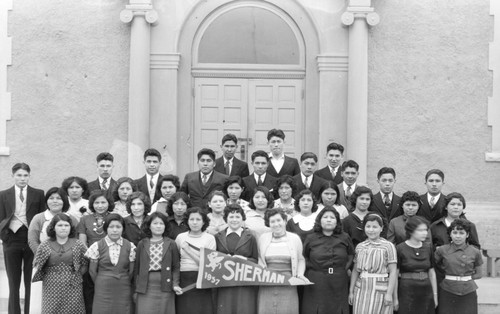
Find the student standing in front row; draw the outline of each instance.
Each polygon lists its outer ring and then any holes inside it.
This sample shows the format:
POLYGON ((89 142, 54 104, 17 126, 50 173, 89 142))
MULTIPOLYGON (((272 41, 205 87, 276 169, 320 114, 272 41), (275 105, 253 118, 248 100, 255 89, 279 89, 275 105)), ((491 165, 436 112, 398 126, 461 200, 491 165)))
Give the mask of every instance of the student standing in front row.
POLYGON ((161 155, 159 151, 153 148, 151 148, 146 150, 143 157, 146 173, 142 178, 135 180, 138 190, 149 196, 152 204, 162 197, 156 188, 157 184, 162 177, 159 171, 161 164, 161 155))
POLYGON ((221 149, 224 154, 215 161, 215 166, 214 170, 224 174, 228 176, 238 176, 242 178, 249 176, 248 164, 243 161, 238 159, 234 156, 238 147, 238 142, 237 137, 233 134, 225 134, 222 139, 221 149))
POLYGON ((378 182, 380 191, 374 195, 372 205, 370 210, 377 213, 383 217, 388 223, 394 218, 399 216, 403 214, 403 213, 399 205, 401 198, 394 193, 394 186, 396 182, 396 173, 394 169, 389 167, 384 167, 379 170, 377 177, 377 182, 378 182))
POLYGON ((20 314, 20 293, 21 275, 23 275, 25 290, 25 313, 29 313, 29 306, 31 281, 32 273, 32 264, 34 255, 28 245, 28 226, 35 215, 45 210, 44 191, 28 186, 31 170, 28 164, 24 163, 17 163, 12 168, 12 176, 14 179, 14 186, 6 190, 0 192, 0 238, 3 242, 3 250, 5 266, 7 274, 9 289, 9 295, 8 312, 11 314, 20 314))
POLYGON ((98 174, 98 178, 95 180, 88 183, 88 192, 89 194, 96 190, 103 190, 108 192, 108 198, 112 196, 112 192, 116 187, 116 181, 111 177, 114 166, 114 159, 113 155, 107 152, 104 152, 99 154, 96 158, 98 174))
POLYGON ((189 195, 191 203, 193 207, 200 207, 206 209, 208 197, 213 190, 222 190, 227 176, 218 172, 214 171, 215 159, 215 153, 212 149, 204 148, 198 152, 197 156, 199 171, 197 171, 186 174, 183 182, 181 186, 181 191, 189 195))
POLYGON ((327 166, 315 172, 315 174, 324 179, 328 181, 332 181, 337 185, 343 182, 343 179, 341 173, 341 165, 343 158, 344 152, 344 148, 342 145, 335 143, 330 143, 327 147, 326 159, 328 163, 327 166))
POLYGON ((244 178, 243 177, 243 181, 245 188, 242 198, 249 202, 253 197, 255 188, 261 186, 266 187, 269 191, 273 191, 274 186, 278 178, 276 178, 266 172, 269 166, 269 157, 267 153, 262 150, 259 150, 252 153, 251 157, 252 165, 254 170, 252 174, 244 178))
POLYGON ((273 129, 268 132, 267 138, 270 149, 269 157, 271 162, 267 170, 267 173, 276 178, 278 178, 286 174, 292 176, 300 174, 300 168, 297 159, 291 157, 285 156, 284 151, 285 135, 283 131, 279 129, 273 129))

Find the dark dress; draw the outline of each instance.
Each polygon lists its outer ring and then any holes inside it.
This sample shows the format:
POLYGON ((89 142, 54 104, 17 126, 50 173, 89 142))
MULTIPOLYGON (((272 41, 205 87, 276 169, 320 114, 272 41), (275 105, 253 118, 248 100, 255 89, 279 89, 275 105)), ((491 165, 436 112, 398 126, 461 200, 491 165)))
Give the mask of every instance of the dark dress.
MULTIPOLYGON (((217 301, 216 314, 230 314, 234 313, 243 314, 253 314, 257 313, 257 297, 258 287, 252 286, 242 286, 238 287, 226 287, 217 289, 217 301)), ((227 229, 216 234, 215 237, 217 247, 217 251, 231 255, 240 255, 248 258, 249 261, 257 263, 258 257, 258 249, 256 239, 248 229, 244 229, 241 234, 241 237, 234 233, 227 234, 227 229)))
POLYGON ((357 215, 352 212, 342 221, 343 230, 350 236, 350 237, 355 247, 360 243, 364 241, 367 237, 364 231, 362 224, 362 220, 357 215))
POLYGON ((330 236, 315 232, 307 237, 305 241, 303 254, 306 260, 306 269, 305 276, 315 285, 308 285, 304 287, 304 292, 301 310, 301 314, 331 314, 345 314, 349 313, 348 297, 349 289, 349 280, 346 267, 350 256, 354 257, 354 246, 349 236, 344 232, 330 236))
MULTIPOLYGON (((400 278, 398 287, 399 305, 399 309, 398 314, 435 314, 435 306, 433 296, 433 292, 430 279, 428 277, 424 279, 400 278)), ((407 273, 428 273, 429 269, 433 268, 434 260, 432 246, 427 243, 423 243, 421 248, 414 248, 409 246, 405 241, 396 246, 398 261, 398 266, 400 274, 407 273)))
MULTIPOLYGON (((294 233, 298 235, 303 243, 304 243, 305 240, 307 236, 313 233, 313 229, 309 230, 304 230, 300 227, 298 222, 295 222, 294 218, 292 218, 287 222, 286 227, 286 231, 294 233)), ((317 216, 313 214, 313 218, 317 216)), ((300 214, 295 215, 299 217, 300 214)))
POLYGON ((176 222, 174 217, 170 215, 167 219, 169 225, 168 228, 169 232, 168 237, 173 240, 175 240, 178 235, 179 234, 185 232, 189 230, 187 224, 183 221, 179 224, 176 222))
MULTIPOLYGON (((132 215, 130 215, 124 218, 125 222, 125 226, 123 234, 123 237, 133 243, 137 246, 140 240, 144 239, 147 235, 142 231, 141 227, 137 224, 132 215)), ((146 217, 145 215, 144 220, 146 217)))

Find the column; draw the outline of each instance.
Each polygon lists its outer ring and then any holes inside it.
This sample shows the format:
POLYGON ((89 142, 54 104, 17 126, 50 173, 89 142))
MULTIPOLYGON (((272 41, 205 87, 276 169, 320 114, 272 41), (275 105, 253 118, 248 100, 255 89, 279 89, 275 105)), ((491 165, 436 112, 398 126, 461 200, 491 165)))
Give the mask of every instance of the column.
POLYGON ((150 99, 150 25, 158 20, 158 14, 154 11, 150 0, 130 0, 130 4, 121 12, 120 17, 122 22, 131 24, 130 57, 129 76, 128 139, 128 176, 136 178, 143 174, 142 163, 144 150, 149 147, 150 99))
POLYGON ((349 28, 349 55, 348 80, 347 132, 346 151, 347 158, 352 159, 359 163, 360 167, 360 175, 358 181, 365 184, 367 180, 367 162, 368 134, 367 130, 368 122, 368 36, 369 26, 373 26, 379 24, 379 17, 371 5, 371 0, 351 0, 346 11, 342 16, 342 23, 349 28))

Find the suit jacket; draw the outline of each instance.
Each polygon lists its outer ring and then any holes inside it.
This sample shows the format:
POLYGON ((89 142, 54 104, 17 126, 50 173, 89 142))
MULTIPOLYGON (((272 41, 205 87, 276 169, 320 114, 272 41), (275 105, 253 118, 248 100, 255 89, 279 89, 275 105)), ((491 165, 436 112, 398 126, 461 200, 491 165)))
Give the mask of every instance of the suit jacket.
POLYGON ((192 207, 196 207, 207 208, 207 203, 208 197, 211 192, 215 190, 222 190, 225 182, 225 180, 229 177, 214 170, 205 186, 203 186, 200 175, 200 171, 190 173, 186 174, 181 186, 180 190, 184 192, 189 195, 192 207))
MULTIPOLYGON (((16 202, 15 187, 13 186, 10 188, 0 192, 0 239, 6 241, 8 237, 10 220, 14 217, 16 202)), ((44 195, 44 191, 27 185, 26 196, 26 215, 28 226, 35 215, 44 211, 46 207, 44 195)))
MULTIPOLYGON (((338 183, 339 193, 339 204, 344 205, 347 209, 351 213, 354 209, 351 204, 350 200, 346 197, 342 182, 339 185, 338 183)), ((354 192, 353 190, 352 193, 354 192)), ((357 184, 356 186, 358 186, 357 184)))
MULTIPOLYGON (((248 164, 245 162, 240 160, 235 157, 234 156, 233 161, 232 167, 231 169, 230 176, 238 176, 241 178, 247 177, 249 175, 248 164)), ((215 166, 214 170, 226 175, 225 170, 224 159, 225 158, 221 157, 217 159, 216 160, 215 166)))
MULTIPOLYGON (((319 194, 321 188, 325 183, 326 185, 326 181, 320 177, 316 175, 313 175, 312 182, 309 188, 317 200, 321 199, 319 194)), ((306 189, 306 187, 303 182, 301 174, 300 174, 293 177, 294 182, 297 187, 294 197, 300 193, 301 191, 306 189)))
MULTIPOLYGON (((249 229, 244 229, 234 251, 234 255, 240 255, 248 258, 248 260, 257 264, 259 255, 258 250, 257 241, 249 229)), ((217 247, 217 251, 227 254, 230 253, 227 246, 227 229, 224 229, 215 235, 215 238, 217 247)))
MULTIPOLYGON (((98 178, 95 180, 88 183, 88 190, 89 194, 96 190, 101 190, 101 186, 98 178)), ((117 187, 117 181, 112 178, 111 178, 108 189, 107 190, 107 196, 111 199, 113 199, 113 192, 117 187)))
POLYGON ((294 176, 298 174, 300 174, 300 167, 298 162, 296 158, 289 157, 285 155, 284 159, 285 157, 284 163, 279 173, 277 172, 272 163, 273 162, 269 162, 269 165, 267 169, 267 174, 268 174, 276 178, 279 178, 284 175, 289 175, 293 177, 294 176))
POLYGON ((341 175, 340 166, 339 168, 335 176, 336 177, 333 177, 329 167, 327 166, 317 171, 314 174, 328 181, 332 181, 336 184, 339 184, 343 182, 343 179, 341 175))
MULTIPOLYGON (((135 184, 137 185, 138 191, 140 191, 144 193, 148 196, 149 196, 149 191, 148 189, 149 183, 147 180, 147 176, 145 175, 139 179, 134 180, 135 184)), ((155 189, 154 199, 152 200, 151 201, 152 204, 157 201, 162 197, 161 193, 157 193, 159 192, 156 190, 155 189)), ((162 177, 161 174, 159 174, 157 182, 157 184, 162 177)))
POLYGON ((389 210, 386 209, 381 192, 377 192, 374 196, 369 210, 375 212, 379 214, 386 219, 387 223, 388 223, 394 218, 399 216, 403 214, 403 210, 399 208, 399 205, 401 198, 394 193, 393 192, 392 202, 389 210))
MULTIPOLYGON (((242 179, 245 185, 245 190, 242 196, 243 199, 249 202, 253 197, 254 193, 254 189, 257 187, 257 183, 254 176, 254 173, 242 179)), ((267 187, 270 191, 272 191, 278 179, 266 173, 265 179, 263 182, 263 186, 267 187)))
POLYGON ((417 215, 426 218, 431 224, 434 222, 438 220, 442 217, 444 208, 445 208, 445 196, 442 192, 441 194, 434 207, 434 208, 431 209, 430 205, 427 198, 427 193, 424 194, 420 196, 421 198, 422 204, 418 212, 417 211, 417 215))

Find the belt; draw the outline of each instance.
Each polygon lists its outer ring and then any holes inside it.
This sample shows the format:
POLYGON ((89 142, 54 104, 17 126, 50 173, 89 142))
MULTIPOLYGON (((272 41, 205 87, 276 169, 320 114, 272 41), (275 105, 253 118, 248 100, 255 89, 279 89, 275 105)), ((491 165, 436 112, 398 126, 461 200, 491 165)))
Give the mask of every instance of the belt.
POLYGON ((429 276, 427 272, 409 272, 405 273, 400 273, 400 277, 405 279, 424 280, 429 278, 429 276))
POLYGON ((468 281, 472 280, 472 277, 470 276, 455 276, 447 275, 446 274, 445 279, 455 281, 468 281))
POLYGON ((375 273, 371 273, 364 271, 360 273, 360 278, 387 278, 388 276, 388 274, 387 273, 383 274, 375 273))

